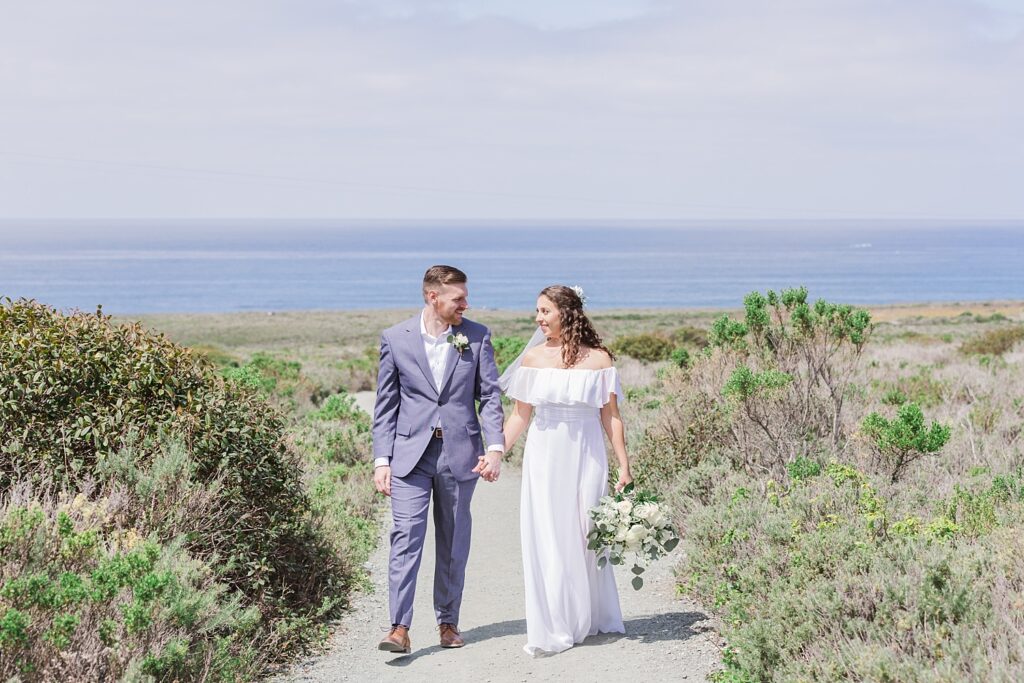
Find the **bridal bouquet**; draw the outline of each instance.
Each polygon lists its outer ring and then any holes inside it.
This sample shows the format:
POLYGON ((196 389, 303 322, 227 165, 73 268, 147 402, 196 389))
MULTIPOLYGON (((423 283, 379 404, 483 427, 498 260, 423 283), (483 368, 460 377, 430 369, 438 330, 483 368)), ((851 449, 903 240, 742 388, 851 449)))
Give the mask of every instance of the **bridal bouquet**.
POLYGON ((609 562, 614 565, 622 565, 627 556, 632 554, 634 563, 632 569, 634 576, 631 585, 638 591, 643 585, 642 574, 651 562, 662 557, 675 548, 680 540, 670 522, 669 510, 659 502, 656 496, 648 492, 637 492, 631 482, 619 494, 603 497, 597 506, 588 511, 595 524, 588 535, 588 548, 597 552, 599 569, 609 562))

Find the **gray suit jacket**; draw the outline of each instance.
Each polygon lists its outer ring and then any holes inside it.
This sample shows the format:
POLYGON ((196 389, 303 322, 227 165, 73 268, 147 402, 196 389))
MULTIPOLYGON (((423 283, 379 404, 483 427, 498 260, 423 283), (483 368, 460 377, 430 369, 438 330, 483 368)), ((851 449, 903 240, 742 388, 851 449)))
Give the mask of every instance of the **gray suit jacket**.
POLYGON ((461 354, 451 345, 449 349, 441 387, 436 387, 427 359, 420 331, 420 313, 411 319, 385 330, 381 337, 378 383, 373 425, 373 449, 375 458, 389 457, 393 476, 404 477, 414 469, 432 437, 431 427, 439 424, 444 432, 444 448, 451 471, 457 479, 464 481, 480 476, 472 471, 484 451, 480 419, 487 444, 503 443, 503 415, 497 369, 488 328, 467 319, 452 330, 453 334, 464 334, 469 340, 469 346, 461 354), (479 400, 479 419, 474 405, 479 400))

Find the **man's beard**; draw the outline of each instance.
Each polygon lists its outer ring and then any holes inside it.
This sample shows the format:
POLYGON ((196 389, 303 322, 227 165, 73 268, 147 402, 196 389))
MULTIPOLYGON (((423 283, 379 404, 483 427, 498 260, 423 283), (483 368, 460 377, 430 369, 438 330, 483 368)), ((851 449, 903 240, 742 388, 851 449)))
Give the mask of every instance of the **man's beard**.
POLYGON ((459 323, 460 321, 461 312, 457 311, 454 311, 447 315, 442 315, 438 311, 438 317, 445 323, 453 326, 459 323))

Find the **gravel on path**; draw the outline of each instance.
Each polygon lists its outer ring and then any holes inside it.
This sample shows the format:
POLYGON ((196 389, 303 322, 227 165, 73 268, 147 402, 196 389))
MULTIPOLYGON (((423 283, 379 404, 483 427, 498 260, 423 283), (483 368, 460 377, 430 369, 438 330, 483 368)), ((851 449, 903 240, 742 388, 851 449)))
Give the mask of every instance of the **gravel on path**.
POLYGON ((433 681, 458 682, 646 680, 653 681, 705 681, 709 673, 721 668, 719 638, 709 617, 694 602, 676 595, 670 560, 658 562, 644 574, 646 584, 639 592, 631 589, 631 572, 616 567, 616 576, 627 634, 597 635, 561 654, 535 659, 523 652, 525 642, 524 595, 519 536, 520 470, 506 466, 497 483, 479 482, 473 499, 473 544, 467 573, 460 627, 467 644, 461 649, 440 649, 431 602, 434 548, 432 523, 428 529, 427 542, 419 575, 411 635, 412 654, 398 656, 376 650, 389 624, 387 600, 387 559, 390 512, 378 547, 368 563, 373 592, 354 594, 351 610, 336 624, 325 653, 301 661, 276 677, 274 681, 433 681))

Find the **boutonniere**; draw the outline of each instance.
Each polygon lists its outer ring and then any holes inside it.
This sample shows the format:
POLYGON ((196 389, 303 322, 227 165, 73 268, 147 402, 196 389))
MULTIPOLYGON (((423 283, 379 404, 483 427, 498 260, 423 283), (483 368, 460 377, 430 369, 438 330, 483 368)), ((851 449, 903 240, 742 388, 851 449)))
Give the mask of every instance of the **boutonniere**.
POLYGON ((464 334, 460 333, 458 334, 449 334, 446 341, 454 346, 453 347, 459 352, 460 358, 464 350, 468 349, 469 343, 468 338, 464 334))

